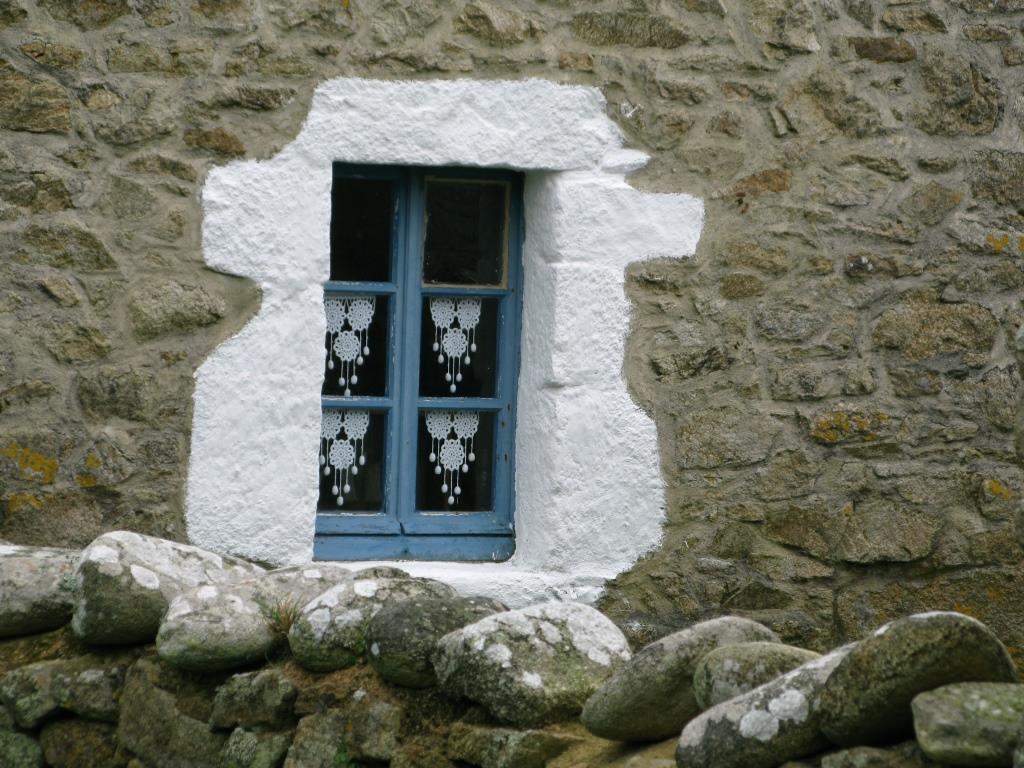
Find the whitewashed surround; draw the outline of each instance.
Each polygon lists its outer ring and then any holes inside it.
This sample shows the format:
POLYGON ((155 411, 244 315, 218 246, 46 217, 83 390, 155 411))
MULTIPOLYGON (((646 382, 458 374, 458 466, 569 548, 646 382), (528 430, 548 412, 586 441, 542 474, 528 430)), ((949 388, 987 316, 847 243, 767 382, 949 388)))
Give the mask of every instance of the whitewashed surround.
POLYGON ((395 82, 342 78, 319 85, 300 135, 269 161, 239 161, 211 170, 203 191, 203 251, 210 268, 252 278, 263 290, 262 308, 240 333, 220 345, 197 370, 186 514, 190 540, 201 547, 283 564, 311 559, 317 489, 325 324, 322 284, 328 277, 331 162, 504 167, 525 171, 524 301, 516 444, 516 554, 506 563, 401 563, 411 573, 441 579, 466 592, 489 594, 516 605, 549 597, 595 600, 606 580, 625 570, 660 541, 664 514, 664 492, 654 422, 628 396, 622 368, 631 309, 624 293, 624 270, 629 263, 654 257, 691 257, 702 227, 703 203, 691 196, 643 193, 627 185, 625 175, 646 163, 644 154, 627 149, 598 89, 558 85, 544 80, 395 82))

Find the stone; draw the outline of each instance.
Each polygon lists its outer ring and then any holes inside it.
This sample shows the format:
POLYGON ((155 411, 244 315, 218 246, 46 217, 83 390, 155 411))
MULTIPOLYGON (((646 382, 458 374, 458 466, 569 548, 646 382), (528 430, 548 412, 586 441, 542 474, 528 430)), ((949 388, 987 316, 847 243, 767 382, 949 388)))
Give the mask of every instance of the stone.
POLYGON ((797 53, 812 53, 821 49, 814 30, 814 16, 806 0, 744 0, 742 4, 743 11, 754 33, 764 44, 766 48, 797 53))
POLYGON ((936 764, 927 759, 915 742, 911 741, 902 743, 891 748, 857 747, 828 754, 822 757, 820 768, 937 768, 936 764))
POLYGON ((818 107, 827 121, 844 134, 853 138, 864 138, 884 133, 884 127, 881 114, 878 108, 858 94, 854 86, 837 72, 830 69, 820 69, 809 78, 803 89, 818 107))
POLYGON ((1011 766, 1024 718, 1024 685, 1008 683, 989 683, 969 682, 949 685, 917 695, 912 702, 914 732, 923 752, 931 759, 944 765, 1011 766))
POLYGON ((977 198, 1016 208, 1024 207, 1024 153, 992 149, 976 151, 972 153, 969 173, 972 193, 977 198))
POLYGON ((682 469, 728 467, 737 467, 755 464, 767 458, 779 427, 769 417, 732 406, 702 410, 692 410, 678 417, 676 428, 676 462, 682 469))
POLYGON ((946 31, 946 26, 942 19, 931 9, 924 7, 898 7, 890 6, 882 15, 881 20, 883 24, 891 29, 901 32, 938 34, 946 31))
POLYGON ((85 272, 110 270, 117 266, 107 249, 94 233, 78 227, 67 225, 31 225, 23 233, 17 258, 34 263, 41 263, 56 267, 85 272))
POLYGON ((156 639, 156 648, 161 659, 174 666, 186 670, 212 672, 239 668, 268 658, 275 646, 283 641, 283 637, 274 631, 270 620, 255 600, 250 582, 234 585, 205 584, 188 589, 172 598, 160 623, 156 639))
POLYGON ((173 333, 187 332, 216 323, 224 316, 227 310, 225 303, 219 296, 211 295, 203 286, 182 284, 173 280, 159 285, 148 285, 145 290, 138 291, 129 299, 128 310, 136 337, 142 340, 147 340, 173 333))
POLYGON ((40 732, 39 739, 46 765, 56 768, 122 768, 125 763, 117 750, 116 729, 113 725, 77 719, 64 719, 47 724, 40 732))
POLYGON ((251 578, 263 572, 263 568, 234 557, 223 556, 194 547, 125 531, 116 531, 99 536, 83 551, 76 575, 78 591, 72 625, 76 635, 87 642, 98 645, 144 643, 155 639, 162 618, 172 600, 188 588, 204 584, 222 586, 251 578))
POLYGON ((9 62, 0 57, 0 128, 37 133, 67 133, 71 127, 71 101, 65 89, 57 83, 50 80, 27 75, 13 68, 9 62))
POLYGON ((958 206, 962 199, 961 194, 932 180, 923 186, 917 188, 900 203, 900 209, 910 217, 926 225, 933 226, 939 223, 954 209, 958 206))
POLYGON ((487 616, 508 609, 503 604, 489 598, 456 596, 452 597, 414 597, 403 600, 388 601, 369 622, 367 633, 368 660, 379 676, 387 682, 410 688, 421 688, 436 685, 437 680, 431 660, 441 637, 487 616))
POLYGON ((28 735, 0 730, 0 764, 8 768, 43 768, 45 764, 42 750, 38 742, 28 735))
POLYGON ((572 18, 571 27, 575 37, 585 42, 598 46, 621 45, 640 48, 651 47, 670 49, 678 47, 689 41, 690 37, 689 33, 666 17, 653 14, 622 11, 624 12, 589 12, 578 14, 572 18))
POLYGON ((480 768, 544 768, 576 741, 563 735, 541 730, 522 730, 472 725, 456 722, 450 731, 446 743, 446 752, 449 757, 480 768))
POLYGON ((943 136, 973 136, 989 134, 997 127, 1003 112, 1005 98, 990 73, 979 65, 949 50, 931 44, 924 47, 921 59, 921 75, 925 90, 930 97, 928 101, 921 103, 911 117, 917 127, 929 134, 943 136))
POLYGON ((35 547, 25 547, 0 544, 0 593, 5 597, 0 603, 0 638, 37 633, 57 628, 70 621, 73 605, 74 575, 79 553, 73 550, 35 547))
POLYGON ((198 179, 198 175, 194 167, 188 163, 165 155, 151 154, 135 158, 128 165, 130 170, 140 173, 146 173, 172 176, 184 181, 193 182, 198 179))
POLYGON ((76 25, 83 30, 90 30, 103 28, 122 16, 130 12, 128 0, 94 0, 84 3, 73 0, 41 0, 41 4, 50 15, 59 20, 68 21, 76 25))
POLYGON ((292 719, 295 701, 298 691, 294 684, 276 668, 268 668, 263 670, 234 675, 218 688, 214 701, 210 721, 213 727, 223 729, 240 728, 273 728, 288 725, 292 719))
POLYGON ((752 690, 804 664, 819 658, 820 654, 804 649, 771 642, 752 642, 718 647, 700 659, 693 676, 693 692, 699 708, 704 710, 752 690))
POLYGON ((27 17, 27 12, 17 0, 0 0, 0 28, 13 25, 24 21, 27 17))
POLYGON ((915 615, 886 624, 856 646, 837 668, 820 693, 821 730, 833 743, 843 746, 870 745, 892 741, 911 734, 912 727, 911 702, 917 694, 955 682, 1017 682, 1016 669, 1006 649, 991 631, 978 621, 962 614, 948 612, 915 615))
POLYGON ((355 573, 351 579, 327 590, 304 606, 288 632, 288 641, 296 661, 308 670, 320 672, 346 668, 356 663, 366 653, 366 633, 369 622, 390 599, 432 596, 442 598, 455 597, 452 587, 427 579, 414 579, 395 569, 370 569, 355 573))
POLYGON ((885 311, 879 319, 872 334, 872 341, 876 347, 898 350, 908 360, 916 362, 942 355, 960 354, 967 356, 976 355, 986 357, 996 337, 998 325, 990 310, 980 305, 968 303, 954 304, 938 304, 913 302, 885 311))
POLYGON ((344 731, 347 720, 345 713, 337 709, 332 709, 302 717, 298 724, 293 741, 287 753, 283 768, 338 768, 352 765, 344 742, 344 731))
POLYGON ((1010 13, 1018 11, 1024 11, 1024 0, 954 0, 955 4, 969 13, 1010 13))
POLYGON ((914 397, 934 395, 939 393, 943 388, 942 377, 935 372, 920 368, 903 367, 888 368, 887 373, 895 395, 899 397, 914 397))
POLYGON ((647 645, 611 677, 588 699, 582 712, 581 721, 589 731, 603 738, 625 741, 657 741, 678 734, 684 725, 701 711, 694 688, 695 671, 704 657, 717 648, 758 641, 777 642, 779 638, 771 630, 756 622, 740 617, 727 616, 699 623, 647 645))
POLYGON ((147 768, 220 768, 222 753, 229 735, 211 729, 207 722, 191 716, 178 706, 174 694, 160 687, 161 671, 156 663, 142 658, 129 671, 121 698, 121 716, 118 723, 117 737, 120 744, 143 762, 147 768))
POLYGON ((184 141, 186 145, 195 149, 204 150, 219 156, 229 158, 240 157, 244 155, 246 150, 244 145, 239 137, 223 128, 218 127, 207 129, 193 128, 185 130, 184 141))
POLYGON ((236 106, 256 111, 266 111, 280 109, 293 101, 297 94, 295 89, 286 87, 278 88, 247 86, 239 86, 221 100, 227 106, 236 106))
POLYGON ((510 46, 522 42, 534 32, 534 25, 520 14, 506 8, 480 0, 466 4, 456 21, 456 29, 497 46, 510 46))
POLYGON ((222 768, 280 768, 292 743, 292 732, 279 733, 259 731, 255 732, 237 728, 231 734, 224 748, 222 768))
POLYGON ((495 614, 448 634, 440 640, 434 663, 441 689, 451 695, 464 697, 481 704, 498 720, 522 727, 531 727, 572 717, 578 714, 592 693, 631 656, 626 639, 611 621, 593 608, 581 604, 552 602, 495 614))
POLYGON ((0 698, 21 728, 32 728, 60 713, 71 713, 93 720, 116 722, 119 710, 118 700, 127 669, 134 659, 131 655, 118 655, 110 658, 87 655, 73 658, 41 661, 17 667, 0 679, 0 698))
POLYGON ((688 723, 680 734, 676 752, 677 765, 689 768, 775 768, 783 763, 813 754, 827 747, 829 743, 820 732, 820 713, 817 698, 825 682, 850 651, 851 646, 845 646, 820 658, 803 665, 747 693, 714 706, 688 723))
POLYGON ((914 60, 917 56, 917 51, 909 41, 898 37, 850 37, 849 42, 857 57, 879 63, 901 63, 914 60))
POLYGON ((21 44, 19 50, 37 63, 48 68, 56 70, 77 70, 85 56, 84 52, 80 49, 51 41, 36 38, 21 44))

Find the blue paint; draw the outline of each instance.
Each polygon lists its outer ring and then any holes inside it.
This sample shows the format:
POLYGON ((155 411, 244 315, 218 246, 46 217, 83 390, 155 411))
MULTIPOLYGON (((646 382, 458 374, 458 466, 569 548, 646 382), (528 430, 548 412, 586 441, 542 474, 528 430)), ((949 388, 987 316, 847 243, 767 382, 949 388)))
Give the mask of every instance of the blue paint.
POLYGON ((518 378, 522 295, 521 278, 523 223, 521 174, 503 170, 364 166, 334 163, 334 176, 393 180, 393 212, 391 282, 371 283, 329 281, 324 284, 325 296, 352 294, 389 295, 389 364, 385 397, 322 397, 323 408, 356 407, 386 414, 384 508, 373 514, 320 510, 317 515, 313 557, 322 560, 396 559, 498 561, 507 559, 514 552, 514 451, 516 388, 518 378), (421 286, 424 236, 425 182, 427 178, 503 181, 509 184, 508 258, 506 281, 503 287, 421 286), (482 296, 498 301, 497 363, 494 398, 419 397, 422 307, 425 296, 482 296), (421 411, 434 409, 479 411, 494 413, 492 510, 454 513, 416 510, 416 461, 426 459, 417 455, 421 411))

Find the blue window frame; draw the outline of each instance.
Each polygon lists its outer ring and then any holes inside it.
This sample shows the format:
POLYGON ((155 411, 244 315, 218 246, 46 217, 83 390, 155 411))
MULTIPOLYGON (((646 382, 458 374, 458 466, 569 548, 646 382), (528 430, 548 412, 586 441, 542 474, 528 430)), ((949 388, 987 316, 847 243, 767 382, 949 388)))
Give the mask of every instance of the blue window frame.
POLYGON ((514 553, 514 437, 521 311, 522 174, 501 170, 375 166, 335 163, 332 192, 331 275, 323 287, 327 328, 320 451, 320 488, 313 555, 320 560, 392 559, 498 561, 514 553))

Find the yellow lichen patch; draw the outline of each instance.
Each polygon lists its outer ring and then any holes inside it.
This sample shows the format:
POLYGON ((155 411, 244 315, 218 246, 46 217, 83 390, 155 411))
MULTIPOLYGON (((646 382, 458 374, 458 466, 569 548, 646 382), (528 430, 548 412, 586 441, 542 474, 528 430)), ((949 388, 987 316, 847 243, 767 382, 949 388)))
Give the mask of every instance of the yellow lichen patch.
POLYGON ((874 441, 879 439, 878 430, 890 420, 890 415, 879 412, 870 413, 856 412, 834 411, 821 415, 812 421, 810 431, 811 438, 823 444, 834 444, 853 439, 861 441, 874 441))
POLYGON ((1018 241, 1018 250, 1023 253, 1024 253, 1024 236, 1021 236, 1018 241))
POLYGON ((53 483, 59 464, 57 460, 43 455, 28 448, 19 446, 12 441, 6 447, 0 448, 0 455, 9 459, 16 464, 23 479, 30 480, 36 480, 43 484, 53 483))
POLYGON ((994 498, 998 498, 1008 500, 1014 498, 1015 494, 1010 488, 1008 488, 998 480, 993 478, 987 478, 982 481, 982 491, 987 495, 994 498))
POLYGON ((84 463, 85 467, 89 469, 98 469, 101 465, 101 461, 98 455, 91 451, 85 458, 84 463))
POLYGON ((42 508, 42 500, 38 497, 34 495, 26 493, 15 493, 8 497, 7 502, 7 506, 8 514, 15 514, 29 509, 33 509, 37 510, 42 508))
POLYGON ((76 480, 80 487, 87 488, 95 487, 98 481, 96 477, 86 474, 77 476, 76 480))
POLYGON ((1010 239, 1009 235, 1004 233, 1004 234, 997 236, 992 233, 986 235, 985 240, 996 253, 1002 252, 1009 243, 1010 239))

